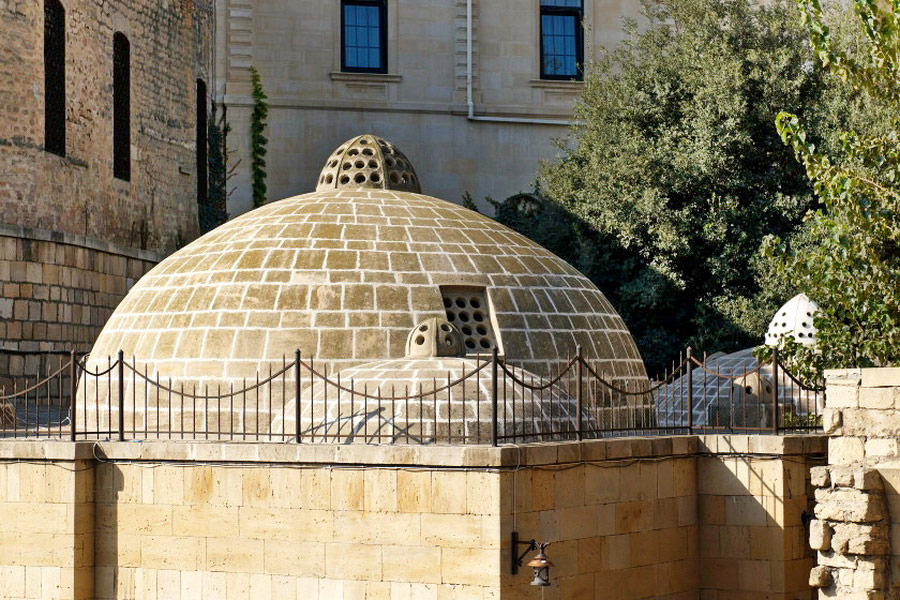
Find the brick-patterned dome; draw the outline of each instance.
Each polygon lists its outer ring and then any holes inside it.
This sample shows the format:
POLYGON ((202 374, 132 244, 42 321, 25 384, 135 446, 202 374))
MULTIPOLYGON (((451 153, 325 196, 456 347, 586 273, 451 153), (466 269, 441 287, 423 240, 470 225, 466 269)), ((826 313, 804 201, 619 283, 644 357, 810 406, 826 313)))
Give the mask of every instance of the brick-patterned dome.
POLYGON ((264 371, 298 348, 333 371, 371 361, 403 358, 411 328, 433 317, 450 320, 463 334, 467 354, 490 352, 493 347, 531 372, 547 374, 553 362, 575 351, 576 345, 608 375, 621 378, 645 379, 644 367, 636 347, 621 318, 600 291, 578 271, 542 247, 485 216, 448 202, 420 194, 389 189, 374 189, 365 185, 355 188, 328 189, 275 202, 233 219, 168 257, 135 285, 113 314, 95 344, 91 360, 100 365, 121 348, 165 377, 226 384, 264 371))

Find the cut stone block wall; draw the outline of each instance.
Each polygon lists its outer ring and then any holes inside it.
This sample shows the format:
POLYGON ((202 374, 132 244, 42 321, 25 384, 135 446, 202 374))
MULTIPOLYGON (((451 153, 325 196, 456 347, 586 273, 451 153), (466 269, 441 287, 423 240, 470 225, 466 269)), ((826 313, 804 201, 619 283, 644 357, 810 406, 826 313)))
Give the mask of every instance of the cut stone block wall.
POLYGON ((3 459, 0 463, 0 585, 0 598, 14 600, 93 600, 94 558, 94 522, 94 473, 89 446, 73 444, 16 444, 14 449, 4 441, 3 459), (17 457, 10 462, 10 455, 17 457))
POLYGON ((810 466, 822 463, 824 440, 820 438, 733 435, 704 437, 706 451, 698 458, 699 545, 701 562, 700 585, 703 600, 756 600, 760 598, 779 598, 795 600, 810 600, 811 594, 808 579, 810 568, 815 564, 814 555, 806 545, 807 530, 801 516, 812 508, 809 480, 810 466))
POLYGON ((797 518, 783 501, 784 494, 804 503, 803 485, 793 481, 795 467, 822 451, 821 438, 684 437, 595 441, 494 448, 480 447, 326 446, 207 442, 81 443, 0 441, 0 511, 15 528, 0 528, 0 573, 18 583, 0 587, 0 598, 190 599, 279 598, 302 600, 381 599, 523 599, 536 597, 528 567, 510 574, 510 534, 549 542, 552 586, 541 591, 544 599, 690 599, 811 598, 796 573, 791 519, 797 518), (74 585, 55 585, 56 570, 74 585), (738 529, 749 531, 746 546, 738 542, 738 529))
POLYGON ((815 520, 811 521, 809 544, 817 553, 817 566, 810 572, 810 585, 819 588, 819 598, 835 598, 881 600, 900 598, 900 535, 900 506, 897 438, 900 434, 900 369, 862 369, 827 372, 826 408, 823 412, 823 425, 830 437, 828 443, 828 465, 813 469, 811 478, 815 491, 815 520))
MULTIPOLYGON (((134 283, 161 260, 162 256, 153 252, 121 247, 110 243, 81 236, 0 224, 0 348, 27 351, 70 350, 87 351, 115 308, 134 283)), ((0 351, 0 377, 25 375, 34 376, 38 371, 37 356, 11 356, 0 351)))

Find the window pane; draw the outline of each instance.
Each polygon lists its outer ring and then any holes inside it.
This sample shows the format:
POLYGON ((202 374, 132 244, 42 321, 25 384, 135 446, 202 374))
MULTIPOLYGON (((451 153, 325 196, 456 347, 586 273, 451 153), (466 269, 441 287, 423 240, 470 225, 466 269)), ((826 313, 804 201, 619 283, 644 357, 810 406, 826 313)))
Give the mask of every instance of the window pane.
POLYGON ((348 4, 344 4, 344 46, 345 68, 354 69, 370 69, 377 70, 383 68, 381 57, 383 32, 381 24, 382 20, 381 13, 384 8, 383 4, 348 4))
POLYGON ((543 64, 545 75, 569 77, 577 76, 577 17, 572 14, 544 14, 542 19, 543 64))
POLYGON ((113 37, 113 172, 115 177, 126 181, 130 181, 130 53, 130 44, 126 36, 120 32, 116 32, 113 37))
POLYGON ((581 9, 583 4, 582 0, 541 0, 541 6, 548 7, 555 7, 576 8, 581 9))
POLYGON ((45 78, 44 96, 45 104, 45 132, 44 147, 48 151, 65 157, 66 151, 66 99, 65 76, 65 11, 59 0, 45 0, 44 13, 44 56, 45 78))

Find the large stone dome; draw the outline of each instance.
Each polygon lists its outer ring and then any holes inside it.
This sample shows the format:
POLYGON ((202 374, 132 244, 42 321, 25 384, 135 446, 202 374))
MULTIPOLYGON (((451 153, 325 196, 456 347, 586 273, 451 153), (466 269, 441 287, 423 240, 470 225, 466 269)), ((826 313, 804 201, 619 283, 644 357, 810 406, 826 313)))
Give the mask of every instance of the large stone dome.
POLYGON ((468 354, 497 350, 533 373, 549 373, 553 362, 575 351, 576 346, 608 376, 626 379, 646 379, 645 368, 625 324, 601 292, 583 275, 549 251, 487 217, 457 205, 407 190, 419 185, 409 161, 386 141, 363 135, 342 146, 327 161, 318 191, 274 202, 233 219, 174 253, 141 279, 118 306, 94 345, 90 362, 99 366, 121 349, 163 377, 226 384, 264 371, 298 349, 333 371, 375 360, 403 358, 410 329, 426 318, 449 318, 463 332, 468 354), (362 148, 375 148, 360 169, 350 163, 351 178, 337 177, 352 151, 362 148))

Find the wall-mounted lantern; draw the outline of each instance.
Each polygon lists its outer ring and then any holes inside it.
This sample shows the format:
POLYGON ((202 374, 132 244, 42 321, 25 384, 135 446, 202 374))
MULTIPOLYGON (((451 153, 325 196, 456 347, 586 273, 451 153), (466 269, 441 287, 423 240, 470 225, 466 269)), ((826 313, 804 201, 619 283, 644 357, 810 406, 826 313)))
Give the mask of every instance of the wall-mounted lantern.
POLYGON ((549 559, 544 552, 549 543, 538 543, 533 539, 525 541, 519 539, 519 534, 515 531, 511 533, 511 573, 514 575, 518 574, 518 570, 523 565, 523 560, 528 553, 539 549, 539 553, 528 562, 528 566, 532 568, 534 577, 531 583, 534 586, 550 586, 549 569, 553 564, 549 559), (519 555, 519 548, 523 546, 525 547, 524 551, 519 555))
POLYGON ((549 573, 550 567, 554 565, 545 554, 544 550, 550 543, 540 543, 540 551, 527 565, 533 568, 534 577, 531 583, 532 586, 550 586, 549 573))

